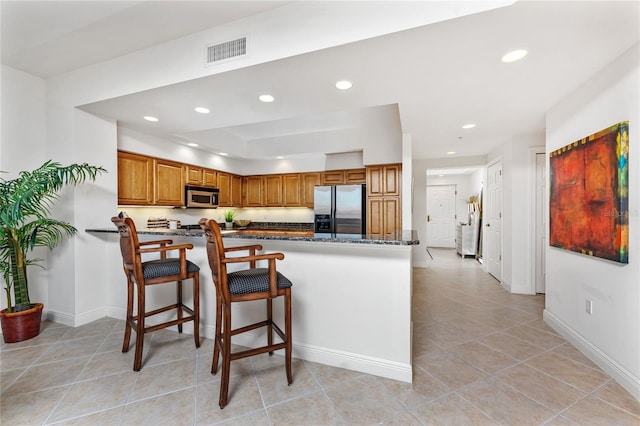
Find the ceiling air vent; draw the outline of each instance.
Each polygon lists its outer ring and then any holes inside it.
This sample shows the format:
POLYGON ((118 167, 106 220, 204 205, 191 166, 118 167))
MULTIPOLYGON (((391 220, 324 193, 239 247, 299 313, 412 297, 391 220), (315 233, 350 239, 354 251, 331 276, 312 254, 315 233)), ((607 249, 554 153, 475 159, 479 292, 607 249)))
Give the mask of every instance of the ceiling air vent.
POLYGON ((246 55, 247 51, 247 37, 243 37, 238 39, 218 44, 208 46, 206 51, 207 59, 206 61, 207 65, 218 63, 246 55))

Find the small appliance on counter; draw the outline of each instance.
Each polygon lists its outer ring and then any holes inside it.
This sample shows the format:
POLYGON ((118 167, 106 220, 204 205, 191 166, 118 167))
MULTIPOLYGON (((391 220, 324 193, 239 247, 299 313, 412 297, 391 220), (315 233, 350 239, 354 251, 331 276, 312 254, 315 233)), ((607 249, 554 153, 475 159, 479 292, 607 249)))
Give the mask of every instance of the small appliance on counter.
POLYGON ((348 234, 366 234, 366 185, 360 184, 358 185, 348 185, 316 186, 314 192, 314 213, 315 233, 348 234))

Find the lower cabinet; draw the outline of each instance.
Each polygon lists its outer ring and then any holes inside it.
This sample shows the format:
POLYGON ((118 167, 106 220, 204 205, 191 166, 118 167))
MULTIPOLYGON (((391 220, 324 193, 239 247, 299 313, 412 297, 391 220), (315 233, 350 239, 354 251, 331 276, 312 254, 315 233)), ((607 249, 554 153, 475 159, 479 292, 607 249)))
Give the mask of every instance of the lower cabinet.
POLYGON ((367 233, 371 235, 390 235, 401 229, 400 204, 400 197, 369 197, 367 201, 367 233))

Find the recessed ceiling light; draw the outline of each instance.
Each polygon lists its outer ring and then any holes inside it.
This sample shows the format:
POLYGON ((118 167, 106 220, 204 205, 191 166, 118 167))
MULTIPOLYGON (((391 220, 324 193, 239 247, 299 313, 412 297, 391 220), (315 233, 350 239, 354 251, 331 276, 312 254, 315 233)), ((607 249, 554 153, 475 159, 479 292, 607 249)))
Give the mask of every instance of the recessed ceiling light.
POLYGON ((470 129, 475 127, 476 125, 472 123, 468 123, 470 124, 466 124, 461 127, 464 129, 470 129))
POLYGON ((195 147, 200 146, 196 143, 187 143, 187 145, 191 147, 195 147))
POLYGON ((225 152, 220 152, 219 155, 223 156, 227 156, 229 154, 225 152))
POLYGON ((276 99, 271 95, 267 94, 264 94, 259 96, 259 100, 263 102, 268 103, 272 102, 276 99))
POLYGON ((346 90, 351 88, 352 87, 352 83, 350 81, 346 80, 340 80, 342 81, 337 81, 335 85, 336 87, 337 88, 341 90, 346 90))
POLYGON ((448 155, 452 155, 456 154, 456 151, 451 151, 447 152, 448 155))
POLYGON ((444 177, 446 175, 442 174, 437 175, 440 177, 444 177))
POLYGON ((159 120, 158 118, 151 116, 144 116, 143 118, 148 121, 153 122, 158 122, 159 120))
POLYGON ((277 156, 276 159, 283 159, 286 157, 282 156, 277 156))
POLYGON ((203 114, 207 114, 211 111, 207 108, 203 107, 196 107, 194 110, 199 113, 203 114))
POLYGON ((519 50, 514 50, 504 55, 501 60, 505 63, 509 63, 517 61, 523 58, 528 54, 527 50, 523 49, 517 49, 519 50))

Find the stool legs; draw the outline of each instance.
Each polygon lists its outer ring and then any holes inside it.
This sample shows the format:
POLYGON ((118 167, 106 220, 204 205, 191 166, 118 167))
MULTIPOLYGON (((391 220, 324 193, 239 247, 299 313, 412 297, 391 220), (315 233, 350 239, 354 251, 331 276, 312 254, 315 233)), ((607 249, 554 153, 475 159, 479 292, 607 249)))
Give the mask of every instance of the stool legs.
POLYGON ((231 354, 231 305, 226 303, 223 307, 223 321, 224 321, 222 334, 222 372, 220 392, 219 401, 219 405, 222 410, 227 404, 229 383, 231 354))
POLYGON ((130 344, 131 333, 131 329, 135 327, 136 337, 136 347, 135 349, 133 371, 138 371, 142 368, 143 348, 145 333, 168 327, 174 325, 178 325, 178 332, 182 333, 182 325, 184 322, 193 321, 194 334, 194 341, 196 348, 200 348, 199 321, 200 314, 199 303, 199 274, 195 273, 191 278, 193 279, 193 309, 191 310, 183 305, 182 287, 182 281, 177 281, 177 303, 148 313, 145 310, 145 285, 136 283, 130 275, 127 275, 127 310, 125 324, 125 330, 122 351, 124 353, 128 352, 130 344), (173 309, 176 310, 177 319, 149 327, 145 329, 146 316, 150 316, 173 309), (137 288, 137 314, 133 316, 134 292, 134 283, 137 288), (194 315, 185 318, 183 308, 194 315))
POLYGON ((286 291, 284 303, 285 317, 285 334, 286 338, 285 357, 285 362, 288 385, 291 385, 293 382, 292 371, 292 323, 291 294, 291 290, 289 287, 286 291))
POLYGON ((138 294, 137 318, 136 325, 136 344, 133 371, 140 371, 142 364, 142 359, 144 339, 145 329, 145 286, 137 284, 138 294))
MULTIPOLYGON (((200 314, 199 307, 200 303, 199 298, 199 274, 195 274, 193 278, 193 297, 194 325, 193 323, 194 331, 194 340, 196 348, 200 348, 199 323, 200 314)), ((178 310, 180 313, 181 309, 178 310)))
POLYGON ((129 274, 127 274, 127 308, 125 322, 125 331, 123 343, 122 352, 124 353, 128 352, 130 343, 131 329, 131 325, 130 320, 133 315, 133 304, 134 290, 133 283, 131 279, 129 274))
POLYGON ((216 297, 216 314, 215 327, 214 346, 214 350, 213 354, 212 363, 211 373, 215 375, 217 372, 220 353, 220 346, 222 343, 221 329, 222 325, 222 303, 220 297, 216 297))
MULTIPOLYGON (((222 303, 221 297, 216 297, 216 321, 214 346, 211 373, 216 375, 220 355, 222 358, 222 373, 219 397, 219 405, 221 409, 227 405, 229 384, 231 359, 237 359, 268 352, 270 356, 274 351, 269 349, 285 349, 285 365, 288 386, 293 383, 292 366, 292 345, 291 334, 292 330, 291 289, 286 289, 284 301, 284 312, 285 322, 284 343, 274 344, 273 339, 274 324, 272 320, 273 308, 272 299, 267 299, 267 321, 248 326, 235 330, 231 329, 231 304, 222 303), (264 347, 239 352, 231 354, 231 334, 237 334, 267 325, 267 336, 268 344, 264 347)), ((281 335, 282 330, 277 332, 281 335)))

